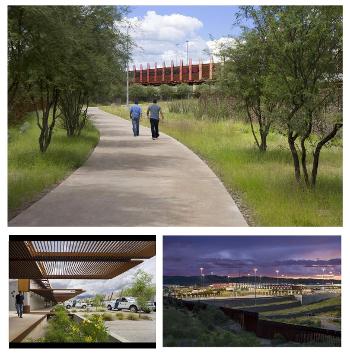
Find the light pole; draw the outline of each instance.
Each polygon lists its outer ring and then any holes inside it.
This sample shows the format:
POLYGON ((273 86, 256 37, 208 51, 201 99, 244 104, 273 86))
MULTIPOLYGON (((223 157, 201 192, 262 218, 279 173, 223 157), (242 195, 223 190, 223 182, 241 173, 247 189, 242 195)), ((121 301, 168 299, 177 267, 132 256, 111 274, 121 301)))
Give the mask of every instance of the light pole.
POLYGON ((279 270, 274 271, 276 272, 276 276, 277 286, 279 284, 278 279, 279 270))
POLYGON ((332 284, 333 286, 333 276, 334 276, 332 271, 330 271, 329 274, 331 276, 332 284))
POLYGON ((201 280, 201 285, 203 288, 203 272, 204 268, 202 267, 200 268, 201 280))
POLYGON ((254 268, 254 292, 255 306, 256 304, 256 272, 259 270, 256 268, 254 268))
POLYGON ((322 268, 322 273, 323 271, 322 278, 322 283, 324 286, 324 280, 325 268, 322 268))
POLYGON ((126 67, 126 106, 129 107, 129 35, 130 23, 127 23, 126 32, 126 50, 127 54, 126 67))

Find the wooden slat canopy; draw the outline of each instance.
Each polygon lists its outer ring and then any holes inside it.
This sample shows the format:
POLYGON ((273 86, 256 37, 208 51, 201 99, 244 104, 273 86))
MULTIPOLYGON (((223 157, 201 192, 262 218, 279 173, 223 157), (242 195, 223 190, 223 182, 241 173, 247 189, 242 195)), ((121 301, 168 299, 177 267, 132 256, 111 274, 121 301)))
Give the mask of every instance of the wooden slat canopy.
POLYGON ((48 301, 52 301, 56 303, 63 302, 67 301, 68 300, 77 296, 85 291, 81 289, 50 289, 52 288, 37 289, 33 288, 35 289, 30 289, 31 292, 35 293, 44 298, 48 301))
POLYGON ((42 241, 10 241, 9 250, 10 261, 9 270, 9 278, 52 279, 109 279, 117 276, 143 262, 144 261, 139 259, 147 259, 155 256, 155 241, 42 241))

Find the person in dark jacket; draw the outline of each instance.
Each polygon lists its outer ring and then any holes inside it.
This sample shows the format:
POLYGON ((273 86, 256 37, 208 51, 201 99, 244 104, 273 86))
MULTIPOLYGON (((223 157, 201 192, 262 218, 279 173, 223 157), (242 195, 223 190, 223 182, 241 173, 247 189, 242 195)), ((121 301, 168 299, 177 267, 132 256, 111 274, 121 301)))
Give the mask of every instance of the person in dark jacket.
POLYGON ((16 303, 16 309, 18 316, 18 317, 23 318, 23 310, 24 296, 22 292, 20 290, 16 296, 15 295, 16 303))

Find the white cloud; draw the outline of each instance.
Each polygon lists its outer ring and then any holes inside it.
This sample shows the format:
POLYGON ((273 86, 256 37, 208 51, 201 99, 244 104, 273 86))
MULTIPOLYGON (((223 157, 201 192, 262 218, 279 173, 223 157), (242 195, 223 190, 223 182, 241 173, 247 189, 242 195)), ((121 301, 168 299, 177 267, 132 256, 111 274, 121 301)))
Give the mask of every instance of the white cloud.
POLYGON ((209 61, 209 47, 207 42, 199 35, 198 31, 203 27, 203 23, 197 18, 176 13, 168 15, 160 15, 153 11, 148 11, 143 18, 134 17, 126 19, 131 25, 130 33, 135 42, 136 46, 133 55, 133 63, 130 63, 131 67, 134 63, 138 68, 141 63, 145 67, 148 62, 152 68, 155 62, 160 66, 164 60, 168 66, 170 64, 170 60, 174 60, 174 64, 179 63, 180 59, 186 61, 187 55, 187 45, 186 41, 188 41, 188 46, 189 58, 193 58, 193 62, 197 62, 201 59, 205 62, 209 61))
POLYGON ((232 37, 222 37, 220 38, 215 40, 207 41, 207 45, 210 51, 211 54, 212 52, 213 57, 216 62, 220 60, 220 56, 219 54, 220 50, 227 48, 229 46, 234 46, 236 42, 234 38, 232 37))
MULTIPOLYGON (((87 294, 109 294, 112 292, 117 292, 127 287, 131 286, 134 276, 139 269, 141 269, 153 276, 153 281, 155 284, 156 276, 156 257, 146 260, 139 265, 112 279, 108 280, 50 280, 50 283, 53 288, 71 288, 84 289, 87 294)), ((84 297, 84 293, 80 296, 84 297)))

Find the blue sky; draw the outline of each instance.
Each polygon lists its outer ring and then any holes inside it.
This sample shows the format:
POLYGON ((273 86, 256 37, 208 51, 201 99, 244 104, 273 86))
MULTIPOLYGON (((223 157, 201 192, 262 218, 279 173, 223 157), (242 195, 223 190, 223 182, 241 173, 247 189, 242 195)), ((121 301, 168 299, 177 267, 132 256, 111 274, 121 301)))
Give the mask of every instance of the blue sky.
POLYGON ((218 46, 232 43, 232 38, 237 37, 240 33, 240 26, 233 26, 235 19, 235 14, 238 10, 238 6, 129 6, 130 12, 127 16, 128 22, 133 25, 130 33, 136 45, 133 54, 133 59, 130 65, 143 66, 150 62, 152 68, 155 62, 160 66, 164 60, 168 66, 173 59, 175 66, 181 59, 185 60, 187 56, 187 46, 186 42, 188 41, 189 57, 192 58, 194 63, 199 61, 208 62, 211 56, 214 56, 214 60, 218 61, 217 52, 218 46))
POLYGON ((131 6, 130 8, 131 12, 129 16, 136 16, 141 17, 145 15, 147 11, 155 11, 161 15, 169 15, 173 13, 179 13, 183 15, 194 17, 198 18, 204 25, 198 32, 202 37, 209 40, 211 35, 216 38, 220 38, 229 34, 234 36, 239 35, 240 31, 239 26, 233 26, 235 12, 238 11, 238 6, 131 6))

